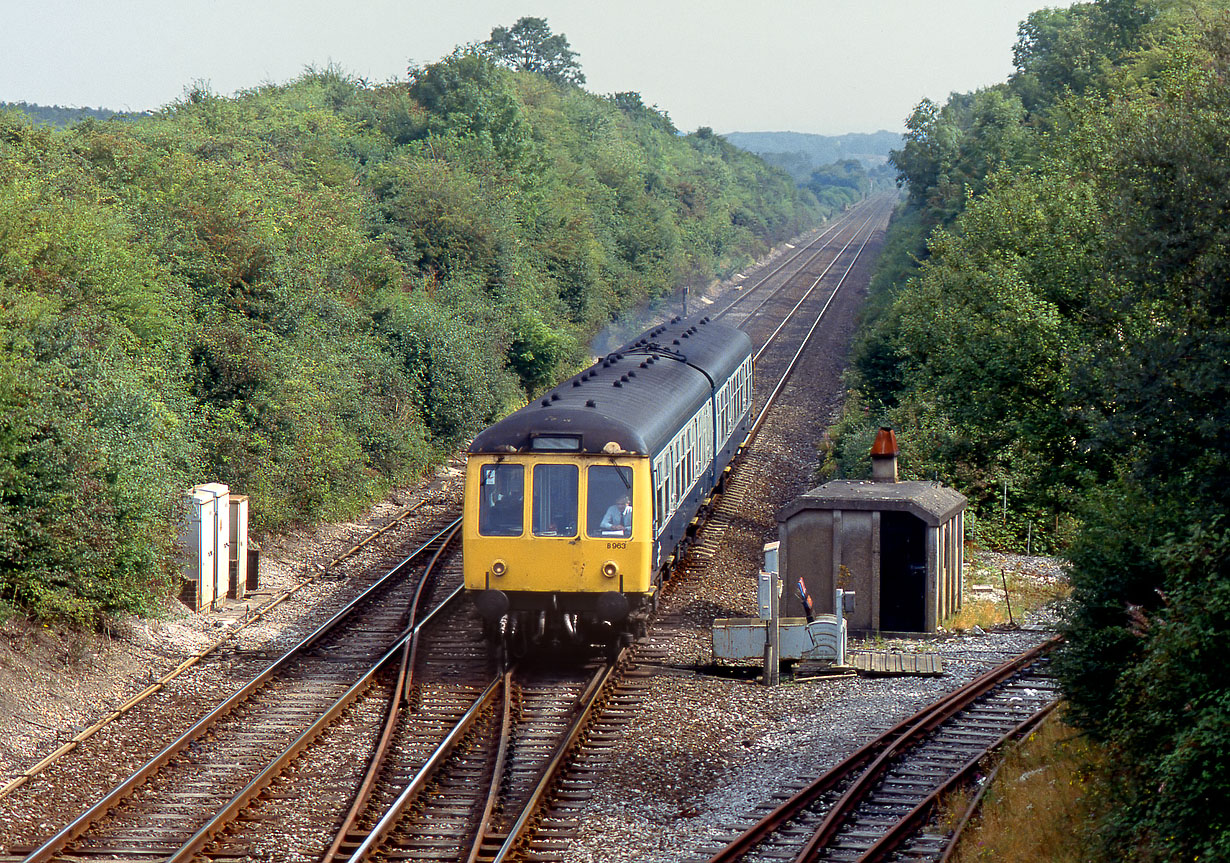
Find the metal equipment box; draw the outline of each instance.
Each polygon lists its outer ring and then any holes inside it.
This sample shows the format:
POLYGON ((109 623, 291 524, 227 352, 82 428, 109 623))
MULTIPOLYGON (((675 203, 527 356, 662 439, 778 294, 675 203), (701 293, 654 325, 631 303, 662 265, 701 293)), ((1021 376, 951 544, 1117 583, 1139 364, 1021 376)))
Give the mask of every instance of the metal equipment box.
POLYGON ((212 602, 216 569, 215 548, 216 497, 210 492, 192 489, 185 493, 185 515, 181 527, 180 539, 183 546, 183 581, 181 600, 195 611, 200 611, 212 602))
POLYGON ((187 513, 181 529, 181 540, 185 546, 184 583, 181 597, 195 612, 211 608, 219 597, 225 595, 229 572, 230 520, 229 488, 223 483, 208 483, 192 487, 185 495, 187 513))
POLYGON ((239 600, 244 599, 248 578, 248 495, 231 494, 229 498, 229 556, 227 597, 239 600))

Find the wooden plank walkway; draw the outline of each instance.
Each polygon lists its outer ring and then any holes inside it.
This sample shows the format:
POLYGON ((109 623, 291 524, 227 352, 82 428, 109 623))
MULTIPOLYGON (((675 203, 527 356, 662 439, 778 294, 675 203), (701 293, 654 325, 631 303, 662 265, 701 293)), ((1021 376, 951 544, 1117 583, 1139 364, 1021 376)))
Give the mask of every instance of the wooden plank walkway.
POLYGON ((943 674, 941 657, 935 653, 910 653, 883 651, 858 651, 849 653, 847 660, 859 673, 871 676, 880 675, 938 675, 943 674))

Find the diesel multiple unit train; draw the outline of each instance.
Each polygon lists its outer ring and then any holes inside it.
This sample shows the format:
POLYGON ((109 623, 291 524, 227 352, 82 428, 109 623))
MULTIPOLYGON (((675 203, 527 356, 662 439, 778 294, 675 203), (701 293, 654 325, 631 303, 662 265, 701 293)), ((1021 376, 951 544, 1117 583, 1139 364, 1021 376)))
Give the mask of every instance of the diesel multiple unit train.
POLYGON ((467 454, 463 535, 464 581, 492 642, 514 649, 546 639, 583 644, 614 644, 639 635, 654 605, 664 570, 697 513, 748 432, 752 379, 751 342, 744 332, 709 320, 675 320, 654 328, 476 436, 467 454))

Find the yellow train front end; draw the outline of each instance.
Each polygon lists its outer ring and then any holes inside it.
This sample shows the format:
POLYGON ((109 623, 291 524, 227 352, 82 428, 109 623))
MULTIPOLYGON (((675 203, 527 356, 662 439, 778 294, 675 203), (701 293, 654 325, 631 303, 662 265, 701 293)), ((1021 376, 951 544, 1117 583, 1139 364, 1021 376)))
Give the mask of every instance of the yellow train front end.
POLYGON ((463 535, 464 582, 482 616, 489 639, 506 643, 529 644, 546 639, 579 643, 606 643, 634 634, 645 619, 654 594, 652 489, 649 458, 643 456, 538 451, 522 453, 471 453, 467 462, 463 535))

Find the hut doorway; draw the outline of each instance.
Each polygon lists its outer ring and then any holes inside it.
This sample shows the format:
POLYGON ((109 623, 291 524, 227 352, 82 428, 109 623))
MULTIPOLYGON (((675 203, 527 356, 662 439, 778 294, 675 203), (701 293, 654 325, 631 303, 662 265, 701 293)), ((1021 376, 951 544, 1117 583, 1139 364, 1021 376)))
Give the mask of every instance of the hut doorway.
POLYGON ((893 632, 925 632, 926 570, 926 523, 909 512, 881 512, 880 599, 881 606, 880 629, 893 632))

